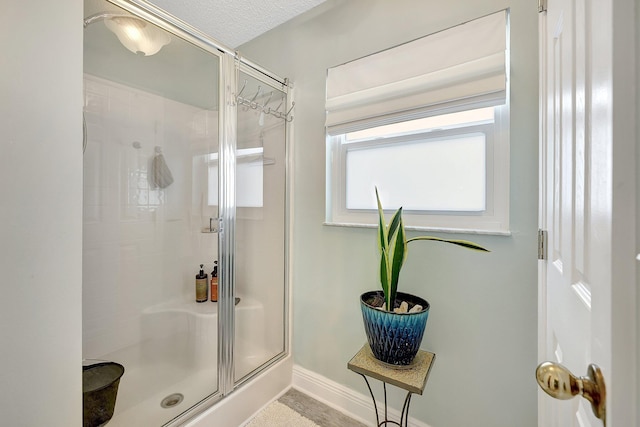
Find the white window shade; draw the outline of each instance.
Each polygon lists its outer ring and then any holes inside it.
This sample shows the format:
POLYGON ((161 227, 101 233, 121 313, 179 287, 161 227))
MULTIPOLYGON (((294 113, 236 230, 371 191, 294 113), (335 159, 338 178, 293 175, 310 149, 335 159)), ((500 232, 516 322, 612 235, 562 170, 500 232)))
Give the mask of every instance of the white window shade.
POLYGON ((393 115, 402 116, 405 121, 409 114, 428 115, 428 111, 438 105, 483 101, 495 105, 504 103, 506 91, 506 81, 507 11, 501 11, 372 55, 329 69, 327 79, 326 122, 327 128, 342 128, 348 123, 363 122, 363 127, 371 126, 371 122, 381 123, 394 121, 393 115))

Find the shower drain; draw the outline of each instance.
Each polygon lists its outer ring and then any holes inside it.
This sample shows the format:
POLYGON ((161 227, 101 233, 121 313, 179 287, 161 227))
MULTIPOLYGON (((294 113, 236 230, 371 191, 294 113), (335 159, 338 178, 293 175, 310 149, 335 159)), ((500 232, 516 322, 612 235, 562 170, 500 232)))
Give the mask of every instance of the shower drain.
POLYGON ((184 397, 181 393, 174 393, 164 398, 161 402, 161 407, 166 408, 171 408, 177 405, 183 401, 184 397))

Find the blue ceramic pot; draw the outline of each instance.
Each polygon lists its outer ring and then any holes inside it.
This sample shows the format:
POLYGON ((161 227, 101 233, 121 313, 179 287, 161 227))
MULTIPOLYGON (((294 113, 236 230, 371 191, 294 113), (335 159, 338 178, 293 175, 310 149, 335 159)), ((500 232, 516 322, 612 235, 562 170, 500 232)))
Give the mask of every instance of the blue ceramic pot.
POLYGON ((407 301, 410 307, 418 303, 424 308, 422 312, 413 313, 396 313, 384 311, 374 308, 370 303, 377 298, 385 299, 382 291, 370 291, 361 295, 361 308, 368 342, 375 357, 379 360, 389 364, 403 366, 411 364, 420 347, 429 314, 430 305, 427 301, 419 297, 404 293, 397 292, 396 301, 407 301))

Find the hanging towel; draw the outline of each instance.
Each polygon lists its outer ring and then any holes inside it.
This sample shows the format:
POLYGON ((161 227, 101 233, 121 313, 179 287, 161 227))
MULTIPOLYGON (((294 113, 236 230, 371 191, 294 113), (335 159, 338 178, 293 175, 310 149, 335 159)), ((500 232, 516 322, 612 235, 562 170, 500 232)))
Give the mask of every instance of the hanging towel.
POLYGON ((156 153, 152 161, 152 176, 151 174, 152 181, 155 187, 161 188, 165 188, 173 183, 173 177, 167 165, 164 157, 162 153, 162 148, 156 145, 155 150, 156 153))

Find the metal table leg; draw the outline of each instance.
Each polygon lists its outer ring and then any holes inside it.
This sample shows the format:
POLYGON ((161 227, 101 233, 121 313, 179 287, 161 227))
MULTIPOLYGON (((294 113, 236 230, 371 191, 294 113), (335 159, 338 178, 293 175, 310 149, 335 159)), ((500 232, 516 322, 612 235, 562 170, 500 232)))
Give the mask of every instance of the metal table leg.
POLYGON ((364 374, 360 374, 363 378, 367 386, 373 402, 374 407, 374 411, 376 415, 376 424, 378 427, 387 426, 388 424, 392 424, 401 427, 408 427, 408 417, 409 409, 412 393, 408 392, 403 404, 400 421, 399 423, 395 421, 389 420, 388 415, 387 393, 386 388, 386 384, 387 383, 383 382, 384 397, 384 420, 380 421, 376 400, 371 387, 366 376, 364 374))
POLYGON ((373 403, 374 407, 374 411, 376 415, 376 425, 379 427, 381 426, 379 419, 376 401, 375 397, 368 381, 365 375, 361 374, 360 374, 364 379, 369 390, 373 403))
POLYGON ((403 418, 404 420, 404 427, 408 427, 408 417, 409 409, 412 393, 408 392, 403 405, 400 421, 400 426, 402 426, 403 418))

